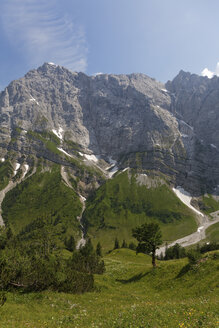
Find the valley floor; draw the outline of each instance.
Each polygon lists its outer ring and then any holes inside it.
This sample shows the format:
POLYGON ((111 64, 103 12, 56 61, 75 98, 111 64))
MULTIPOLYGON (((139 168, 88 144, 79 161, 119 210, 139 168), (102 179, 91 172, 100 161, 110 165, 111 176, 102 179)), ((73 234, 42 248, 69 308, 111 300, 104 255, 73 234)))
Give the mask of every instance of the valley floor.
POLYGON ((78 295, 49 292, 24 294, 20 293, 8 293, 6 303, 0 310, 0 328, 22 328, 26 327, 33 328, 71 328, 75 327, 84 328, 88 327, 119 328, 161 328, 194 327, 215 328, 219 326, 218 308, 219 304, 218 281, 218 251, 207 255, 206 259, 191 270, 188 270, 187 259, 159 262, 155 271, 151 269, 151 258, 142 254, 136 255, 133 251, 126 249, 119 249, 105 256, 106 274, 95 276, 96 288, 94 292, 78 295))

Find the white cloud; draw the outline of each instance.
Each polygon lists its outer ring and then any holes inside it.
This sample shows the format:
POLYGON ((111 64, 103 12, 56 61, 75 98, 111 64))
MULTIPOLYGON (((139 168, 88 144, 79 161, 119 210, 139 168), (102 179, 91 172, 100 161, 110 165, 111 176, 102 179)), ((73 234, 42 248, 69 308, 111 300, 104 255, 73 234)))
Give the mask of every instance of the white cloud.
POLYGON ((202 76, 206 76, 210 79, 214 76, 219 76, 219 61, 216 66, 216 68, 214 72, 211 71, 207 68, 204 69, 201 73, 202 76))
POLYGON ((202 76, 207 76, 208 78, 212 78, 214 76, 214 72, 212 72, 207 68, 205 68, 201 73, 202 76))
POLYGON ((57 0, 52 0, 48 1, 42 0, 10 0, 5 3, 1 11, 1 18, 3 23, 3 27, 11 43, 15 45, 27 59, 31 65, 36 66, 40 65, 44 62, 53 62, 64 66, 74 71, 85 71, 87 66, 87 48, 85 34, 82 26, 76 26, 68 16, 60 16, 57 11, 57 0))
POLYGON ((219 76, 219 61, 216 66, 215 74, 218 76, 219 76))

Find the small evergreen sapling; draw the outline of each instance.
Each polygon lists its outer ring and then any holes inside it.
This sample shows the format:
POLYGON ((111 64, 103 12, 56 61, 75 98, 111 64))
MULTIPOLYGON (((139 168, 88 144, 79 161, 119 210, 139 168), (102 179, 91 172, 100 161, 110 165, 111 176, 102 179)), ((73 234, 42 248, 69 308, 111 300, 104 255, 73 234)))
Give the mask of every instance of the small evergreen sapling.
POLYGON ((124 239, 121 247, 123 248, 127 248, 128 247, 126 241, 124 239))
POLYGON ((102 247, 99 241, 96 247, 96 255, 102 257, 102 247))
POLYGON ((64 244, 65 242, 65 245, 66 249, 70 251, 71 252, 75 251, 76 246, 75 241, 73 236, 72 235, 68 238, 66 238, 64 244))
POLYGON ((117 238, 118 237, 115 238, 114 249, 116 249, 120 248, 119 242, 117 238))

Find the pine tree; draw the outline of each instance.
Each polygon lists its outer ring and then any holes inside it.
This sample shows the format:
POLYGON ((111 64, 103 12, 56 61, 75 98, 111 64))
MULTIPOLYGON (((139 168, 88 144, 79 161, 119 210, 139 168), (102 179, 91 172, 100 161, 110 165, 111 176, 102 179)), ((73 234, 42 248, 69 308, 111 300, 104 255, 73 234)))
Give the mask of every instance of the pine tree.
POLYGON ((144 224, 134 229, 133 230, 133 236, 137 239, 139 243, 137 247, 137 252, 141 252, 147 254, 151 254, 152 256, 152 263, 153 267, 156 267, 156 261, 155 263, 156 255, 156 251, 162 243, 162 236, 161 232, 160 227, 157 223, 147 223, 149 224, 144 224))
POLYGON ((70 251, 71 252, 73 252, 75 250, 76 246, 75 241, 73 236, 72 235, 67 239, 66 237, 64 244, 65 242, 66 249, 70 251))
POLYGON ((96 247, 96 255, 102 257, 102 247, 99 241, 96 247))
POLYGON ((125 240, 124 239, 121 247, 123 248, 127 248, 127 244, 125 240))
POLYGON ((118 237, 115 238, 114 249, 116 249, 120 248, 118 239, 116 238, 118 237))
POLYGON ((136 246, 132 241, 129 245, 129 249, 134 250, 136 250, 136 246))

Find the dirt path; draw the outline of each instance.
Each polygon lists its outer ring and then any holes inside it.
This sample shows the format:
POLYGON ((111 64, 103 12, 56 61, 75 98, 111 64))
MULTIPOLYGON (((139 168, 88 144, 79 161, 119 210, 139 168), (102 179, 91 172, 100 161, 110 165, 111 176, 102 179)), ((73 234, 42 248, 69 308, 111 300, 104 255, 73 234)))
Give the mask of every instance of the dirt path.
MULTIPOLYGON (((199 216, 199 226, 196 232, 193 233, 182 238, 176 240, 168 245, 169 248, 177 243, 182 246, 184 247, 192 245, 197 243, 206 238, 206 234, 205 233, 207 228, 216 223, 219 222, 219 211, 217 211, 210 214, 214 219, 213 220, 209 220, 209 217, 205 215, 204 217, 199 216)), ((156 255, 160 255, 162 252, 164 255, 166 246, 162 246, 164 247, 160 247, 156 252, 156 255)))

